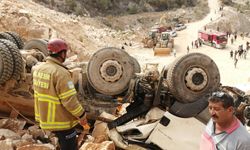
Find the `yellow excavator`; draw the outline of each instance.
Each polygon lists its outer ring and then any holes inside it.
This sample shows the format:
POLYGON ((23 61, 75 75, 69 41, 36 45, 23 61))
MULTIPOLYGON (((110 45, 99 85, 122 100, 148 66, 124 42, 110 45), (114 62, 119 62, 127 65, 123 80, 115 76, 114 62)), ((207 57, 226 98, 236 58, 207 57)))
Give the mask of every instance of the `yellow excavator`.
POLYGON ((160 38, 157 42, 155 47, 153 48, 154 54, 154 56, 159 55, 169 55, 172 51, 172 50, 174 47, 174 39, 170 37, 169 33, 167 32, 162 32, 160 38))
POLYGON ((174 39, 170 37, 169 33, 165 31, 172 30, 171 26, 168 26, 166 23, 166 21, 168 18, 166 14, 165 14, 160 18, 160 22, 158 23, 156 23, 156 25, 152 27, 148 34, 148 36, 142 40, 145 49, 146 48, 153 48, 155 57, 157 55, 167 55, 171 53, 172 49, 174 46, 174 39))

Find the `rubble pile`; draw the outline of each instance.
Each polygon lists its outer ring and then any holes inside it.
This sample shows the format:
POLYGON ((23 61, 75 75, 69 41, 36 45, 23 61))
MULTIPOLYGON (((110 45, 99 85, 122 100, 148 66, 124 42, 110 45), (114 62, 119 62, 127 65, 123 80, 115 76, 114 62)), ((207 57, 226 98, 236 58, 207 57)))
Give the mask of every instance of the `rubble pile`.
MULTIPOLYGON (((42 130, 36 125, 27 125, 30 127, 25 127, 27 126, 26 121, 18 120, 19 119, 14 119, 8 118, 10 119, 1 119, 0 122, 0 143, 1 147, 0 149, 9 150, 35 150, 33 149, 40 150, 53 150, 58 149, 58 139, 51 132, 42 130)), ((80 150, 96 149, 109 150, 115 150, 115 145, 113 141, 109 141, 107 127, 105 133, 103 129, 103 124, 105 125, 105 123, 100 124, 102 123, 99 122, 97 126, 96 125, 95 130, 92 135, 92 136, 88 134, 83 137, 84 142, 83 142, 79 144, 83 144, 80 148, 80 150)))
POLYGON ((1 149, 8 150, 15 150, 13 149, 20 150, 34 150, 32 149, 41 150, 55 150, 58 144, 58 142, 57 138, 52 135, 51 133, 42 131, 38 126, 34 125, 27 128, 24 128, 26 124, 26 121, 23 121, 15 119, 1 119, 0 122, 0 141, 1 149))

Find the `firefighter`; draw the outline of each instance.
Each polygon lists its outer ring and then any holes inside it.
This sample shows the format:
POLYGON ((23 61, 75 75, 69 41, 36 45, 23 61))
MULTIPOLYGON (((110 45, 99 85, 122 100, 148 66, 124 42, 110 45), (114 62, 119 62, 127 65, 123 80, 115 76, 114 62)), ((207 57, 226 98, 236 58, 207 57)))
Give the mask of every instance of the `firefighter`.
POLYGON ((65 61, 67 54, 68 47, 64 40, 58 39, 54 39, 49 41, 47 47, 50 55, 46 58, 46 62, 34 67, 33 72, 33 85, 34 89, 35 111, 35 118, 39 123, 41 129, 47 130, 52 132, 58 137, 61 150, 77 150, 76 132, 75 127, 79 122, 82 126, 87 123, 86 114, 82 106, 79 102, 77 98, 77 93, 71 78, 70 72, 61 64, 65 61))

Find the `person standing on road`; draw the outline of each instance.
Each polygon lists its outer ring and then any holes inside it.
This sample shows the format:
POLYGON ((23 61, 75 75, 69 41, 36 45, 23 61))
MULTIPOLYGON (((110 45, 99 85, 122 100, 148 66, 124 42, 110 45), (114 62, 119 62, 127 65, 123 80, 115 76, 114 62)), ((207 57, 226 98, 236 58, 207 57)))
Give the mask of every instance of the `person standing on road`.
POLYGON ((173 49, 173 54, 175 58, 176 56, 176 51, 177 50, 173 49))
POLYGON ((238 60, 239 59, 235 58, 234 63, 234 67, 236 68, 238 60))
POLYGON ((189 46, 187 46, 187 53, 188 55, 190 48, 189 50, 189 46))
POLYGON ((230 53, 230 58, 233 58, 233 50, 231 50, 230 53))
POLYGON ((212 93, 208 100, 209 104, 208 107, 211 118, 207 125, 205 130, 201 137, 200 150, 250 150, 250 135, 246 129, 234 114, 235 114, 234 105, 234 101, 232 97, 228 94, 224 92, 219 91, 212 93))
POLYGON ((47 47, 49 52, 49 56, 47 57, 45 62, 37 66, 33 67, 33 77, 34 99, 35 119, 39 122, 40 128, 46 130, 51 131, 58 137, 61 150, 77 150, 78 148, 76 138, 76 132, 75 127, 79 122, 82 126, 87 123, 86 114, 82 106, 79 102, 77 98, 77 93, 71 78, 70 72, 62 64, 66 59, 68 47, 65 41, 58 39, 54 39, 49 41, 47 47))

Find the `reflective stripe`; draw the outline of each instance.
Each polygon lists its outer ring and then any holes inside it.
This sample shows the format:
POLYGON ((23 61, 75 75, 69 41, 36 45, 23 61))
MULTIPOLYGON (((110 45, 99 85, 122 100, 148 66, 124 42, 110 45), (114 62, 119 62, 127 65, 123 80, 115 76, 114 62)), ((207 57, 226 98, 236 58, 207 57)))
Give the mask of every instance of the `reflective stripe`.
POLYGON ((36 114, 35 115, 35 120, 39 122, 40 122, 40 116, 36 114))
POLYGON ((75 88, 72 89, 59 95, 60 100, 61 99, 64 99, 76 94, 76 92, 75 88))
POLYGON ((69 111, 74 115, 76 115, 83 110, 82 106, 80 105, 73 111, 69 111))
POLYGON ((45 94, 41 94, 37 92, 35 92, 35 94, 38 99, 38 101, 51 102, 51 103, 60 104, 59 99, 58 97, 53 96, 45 94))
POLYGON ((52 113, 51 108, 52 110, 51 105, 51 103, 49 101, 48 105, 47 114, 47 120, 48 122, 52 122, 51 113, 52 113))
POLYGON ((77 119, 76 121, 70 122, 44 122, 40 121, 40 127, 43 129, 66 129, 71 128, 78 124, 78 123, 77 119))
POLYGON ((52 122, 56 121, 55 120, 55 115, 56 111, 55 113, 56 109, 56 104, 54 103, 52 103, 52 122))
POLYGON ((49 99, 39 98, 38 101, 43 102, 45 102, 57 104, 62 104, 58 101, 59 102, 52 101, 49 99))
POLYGON ((50 99, 56 101, 60 99, 57 97, 45 94, 43 94, 36 92, 37 96, 40 98, 45 98, 50 99))

